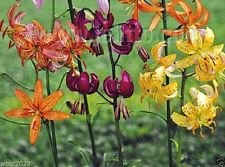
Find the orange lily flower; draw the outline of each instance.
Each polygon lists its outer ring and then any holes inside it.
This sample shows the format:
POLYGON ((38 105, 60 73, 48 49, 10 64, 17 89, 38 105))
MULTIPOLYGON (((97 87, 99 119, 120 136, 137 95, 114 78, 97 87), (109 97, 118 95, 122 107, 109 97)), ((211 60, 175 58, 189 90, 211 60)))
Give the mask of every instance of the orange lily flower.
POLYGON ((127 4, 131 4, 133 6, 132 13, 132 18, 138 20, 139 16, 139 10, 146 13, 158 12, 162 12, 164 9, 161 7, 156 4, 158 4, 157 0, 152 0, 153 4, 152 5, 147 3, 143 0, 118 0, 122 3, 127 4))
POLYGON ((48 120, 63 120, 69 118, 70 116, 69 114, 59 111, 54 110, 52 109, 54 105, 58 102, 59 98, 63 95, 61 91, 57 91, 53 93, 45 98, 43 98, 43 90, 42 81, 38 80, 35 87, 33 99, 32 99, 23 91, 17 89, 15 90, 15 94, 18 99, 22 104, 22 108, 18 109, 13 109, 5 113, 6 116, 11 117, 24 118, 33 117, 33 119, 30 125, 30 143, 34 145, 37 140, 38 136, 40 132, 41 126, 41 121, 48 120))
POLYGON ((196 26, 194 27, 199 28, 203 26, 207 23, 209 17, 209 13, 207 9, 202 5, 201 0, 196 0, 196 11, 194 11, 188 3, 183 0, 172 0, 167 6, 167 10, 168 14, 174 18, 181 26, 181 28, 176 30, 165 30, 163 31, 166 35, 171 36, 178 36, 183 34, 192 26, 196 26), (184 11, 179 11, 175 8, 179 7, 184 11))

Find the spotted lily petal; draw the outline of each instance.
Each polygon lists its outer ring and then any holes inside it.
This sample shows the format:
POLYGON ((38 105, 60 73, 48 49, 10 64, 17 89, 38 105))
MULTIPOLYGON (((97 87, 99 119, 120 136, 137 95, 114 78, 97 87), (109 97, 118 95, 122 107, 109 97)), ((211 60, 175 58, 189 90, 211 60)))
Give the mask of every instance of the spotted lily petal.
POLYGON ((40 116, 36 115, 35 115, 30 125, 30 142, 31 144, 35 144, 39 135, 41 127, 41 120, 40 116))
POLYGON ((54 121, 62 120, 70 118, 70 115, 69 114, 57 111, 49 111, 51 112, 47 112, 43 113, 43 117, 48 120, 56 120, 54 121))

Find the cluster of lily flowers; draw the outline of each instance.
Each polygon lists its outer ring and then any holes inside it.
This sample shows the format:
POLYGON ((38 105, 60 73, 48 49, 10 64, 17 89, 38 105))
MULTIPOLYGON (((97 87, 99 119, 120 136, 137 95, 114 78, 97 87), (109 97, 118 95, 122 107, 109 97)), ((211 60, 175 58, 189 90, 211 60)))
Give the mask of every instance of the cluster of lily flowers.
MULTIPOLYGON (((212 82, 212 86, 205 84, 200 87, 206 92, 204 93, 195 88, 190 88, 190 93, 195 103, 188 102, 182 107, 183 113, 172 112, 171 119, 178 125, 186 128, 194 133, 196 129, 200 128, 200 133, 203 137, 202 127, 205 126, 213 130, 215 125, 214 119, 218 108, 215 103, 219 96, 218 91, 218 86, 223 83, 225 77, 223 73, 225 68, 225 55, 223 52, 223 44, 219 45, 213 46, 215 36, 213 32, 210 28, 202 28, 208 21, 208 12, 201 2, 201 0, 195 0, 196 10, 191 7, 185 0, 172 0, 166 4, 166 9, 169 16, 177 21, 179 25, 174 30, 170 29, 163 30, 162 32, 169 37, 179 36, 183 35, 184 39, 176 40, 177 49, 185 54, 184 59, 176 60, 177 54, 170 54, 163 57, 162 50, 167 45, 164 40, 155 44, 149 54, 139 43, 142 36, 142 26, 138 20, 140 12, 149 13, 155 13, 149 28, 150 32, 154 30, 162 18, 164 9, 161 3, 156 0, 152 0, 152 3, 142 0, 119 0, 119 2, 131 6, 132 18, 124 23, 119 24, 123 36, 118 44, 111 35, 111 49, 117 54, 122 55, 129 55, 135 45, 137 49, 137 53, 146 65, 150 54, 157 64, 154 69, 149 67, 145 72, 140 74, 139 81, 139 85, 143 92, 142 101, 145 96, 150 96, 159 104, 178 96, 178 83, 174 81, 167 85, 164 84, 166 76, 173 78, 182 77, 174 72, 178 71, 182 71, 194 65, 195 71, 195 78, 201 82, 208 81, 212 82), (182 10, 178 12, 178 7, 182 10)), ((25 25, 21 23, 25 13, 20 11, 16 13, 17 8, 21 5, 18 2, 13 5, 8 12, 8 17, 9 25, 5 27, 2 20, 0 23, 0 28, 3 38, 7 35, 10 38, 9 49, 15 45, 23 66, 26 61, 31 60, 35 65, 37 70, 49 70, 53 72, 64 67, 69 68, 66 78, 66 84, 69 90, 73 91, 86 95, 92 94, 99 90, 99 80, 97 75, 93 73, 89 74, 85 71, 80 73, 76 70, 77 65, 75 61, 82 61, 82 53, 87 52, 99 56, 104 54, 104 50, 97 38, 101 36, 109 34, 114 25, 114 16, 109 10, 109 6, 108 1, 98 0, 99 9, 94 12, 86 8, 78 11, 75 15, 72 23, 68 23, 71 33, 67 32, 58 20, 56 19, 52 32, 46 32, 45 28, 38 21, 34 20, 30 23, 25 25)), ((55 111, 52 109, 62 95, 62 91, 57 91, 44 98, 43 91, 42 82, 38 79, 34 91, 34 95, 32 99, 24 92, 20 90, 15 91, 16 96, 22 104, 22 109, 14 109, 4 113, 7 116, 23 118, 30 117, 34 117, 30 127, 30 139, 31 145, 35 143, 39 134, 41 125, 41 121, 52 120, 62 120, 70 117, 70 114, 59 111, 55 111)), ((131 97, 134 91, 134 84, 128 72, 124 70, 121 73, 121 78, 114 78, 108 75, 103 82, 103 89, 107 96, 113 99, 121 96, 121 99, 131 97)), ((129 111, 126 105, 120 100, 115 112, 115 119, 120 119, 121 112, 125 120, 129 115, 129 111)), ((74 103, 68 103, 73 114, 85 114, 85 105, 77 99, 74 103)), ((37 0, 33 2, 39 7, 43 1, 37 0)))

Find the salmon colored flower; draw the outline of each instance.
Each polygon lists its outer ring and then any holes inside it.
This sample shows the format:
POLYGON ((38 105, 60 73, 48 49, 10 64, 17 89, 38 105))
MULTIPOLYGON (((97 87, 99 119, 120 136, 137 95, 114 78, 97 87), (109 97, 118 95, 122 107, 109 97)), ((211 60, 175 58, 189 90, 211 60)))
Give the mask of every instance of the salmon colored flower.
POLYGON ((15 94, 18 99, 22 104, 22 108, 14 109, 10 110, 4 114, 9 117, 24 118, 33 117, 33 119, 30 125, 30 143, 34 145, 39 135, 41 127, 41 121, 50 120, 63 120, 69 118, 70 116, 69 114, 59 111, 57 111, 53 109, 54 105, 58 102, 59 98, 63 95, 61 91, 57 91, 48 96, 44 98, 43 95, 43 90, 42 81, 38 80, 35 87, 34 91, 34 95, 32 99, 23 91, 16 89, 15 94))
MULTIPOLYGON (((130 4, 132 7, 131 11, 132 13, 132 18, 138 20, 139 16, 139 10, 146 13, 159 12, 163 11, 163 8, 157 5, 155 7, 156 1, 157 0, 152 1, 154 2, 152 5, 147 3, 143 0, 118 0, 122 3, 126 4, 130 4)), ((157 3, 158 5, 158 2, 157 3)))
POLYGON ((42 6, 43 2, 43 0, 33 0, 33 2, 37 8, 40 8, 42 6))
POLYGON ((197 29, 194 27, 190 27, 192 28, 188 31, 188 35, 187 40, 178 40, 176 44, 178 49, 182 52, 186 54, 188 56, 181 60, 176 63, 176 68, 183 69, 188 67, 194 64, 196 65, 195 67, 196 77, 198 80, 207 81, 213 80, 217 78, 219 74, 223 72, 225 67, 225 56, 223 52, 222 51, 224 44, 213 46, 214 39, 215 37, 214 33, 210 28, 202 29, 197 29))
POLYGON ((184 0, 172 0, 171 2, 167 4, 167 11, 170 16, 171 16, 180 24, 181 28, 174 30, 165 30, 163 31, 166 35, 171 36, 178 36, 183 34, 188 31, 188 29, 192 26, 199 28, 203 26, 207 23, 209 17, 209 13, 207 9, 202 5, 201 0, 196 0, 196 11, 184 0), (181 8, 183 10, 177 10, 177 8, 181 8))
POLYGON ((177 96, 177 82, 173 82, 168 85, 164 86, 163 85, 164 80, 166 75, 165 68, 164 66, 160 66, 153 72, 146 72, 143 74, 141 73, 139 77, 139 83, 140 87, 144 94, 141 99, 142 99, 146 96, 150 96, 151 97, 159 104, 177 96))
POLYGON ((195 88, 190 88, 190 93, 192 97, 196 104, 196 105, 193 104, 189 102, 182 107, 182 112, 183 110, 184 115, 173 112, 171 116, 172 120, 179 126, 186 127, 188 131, 189 130, 192 130, 193 134, 195 134, 196 129, 200 128, 200 133, 201 137, 204 137, 202 130, 202 127, 205 126, 212 130, 212 132, 214 131, 214 127, 216 124, 214 120, 213 120, 216 116, 216 111, 218 107, 213 105, 215 101, 218 97, 217 87, 216 87, 214 92, 213 88, 209 85, 204 85, 200 87, 205 90, 206 94, 203 93, 195 88))

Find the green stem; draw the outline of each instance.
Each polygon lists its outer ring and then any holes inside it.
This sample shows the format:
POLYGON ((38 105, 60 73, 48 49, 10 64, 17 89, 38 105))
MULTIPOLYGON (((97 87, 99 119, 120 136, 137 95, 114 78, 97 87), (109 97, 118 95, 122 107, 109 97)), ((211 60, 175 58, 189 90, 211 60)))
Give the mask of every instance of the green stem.
MULTIPOLYGON (((182 75, 181 88, 181 92, 180 107, 180 113, 182 113, 182 107, 184 106, 185 94, 185 89, 187 77, 186 70, 185 68, 183 72, 182 70, 182 75)), ((177 141, 179 144, 177 155, 177 159, 176 163, 177 167, 179 167, 181 164, 181 155, 182 137, 180 129, 176 129, 177 133, 177 139, 178 137, 177 141)))
POLYGON ((50 145, 52 151, 51 151, 53 155, 54 158, 55 166, 59 166, 56 164, 55 157, 54 148, 53 147, 51 134, 48 120, 46 123, 45 121, 45 125, 48 136, 49 141, 50 145))
POLYGON ((68 73, 64 73, 60 81, 59 85, 56 90, 57 92, 61 87, 64 79, 67 74, 68 73))
POLYGON ((34 89, 32 89, 26 86, 19 82, 10 75, 11 74, 6 73, 2 73, 1 75, 0 73, 0 80, 2 76, 3 78, 5 76, 9 78, 18 85, 23 88, 29 91, 34 91, 34 89))
POLYGON ((31 124, 19 122, 14 121, 1 117, 0 118, 1 119, 8 122, 19 125, 28 126, 31 124))
MULTIPOLYGON (((119 161, 119 167, 123 167, 123 158, 122 147, 121 134, 119 122, 119 119, 115 119, 116 136, 117 142, 118 155, 119 161)), ((116 77, 116 68, 115 63, 113 57, 110 39, 111 37, 110 38, 110 34, 108 31, 106 35, 107 39, 107 43, 109 54, 110 62, 111 64, 112 76, 114 80, 116 77)), ((115 113, 117 106, 117 98, 114 98, 113 101, 113 107, 114 113, 115 113)))
POLYGON ((34 61, 32 59, 31 61, 33 66, 35 70, 35 83, 38 81, 39 77, 38 70, 36 66, 34 61))
MULTIPOLYGON (((90 138, 91 142, 92 154, 92 162, 94 167, 98 167, 99 165, 97 157, 97 155, 95 141, 93 130, 92 124, 91 121, 91 113, 90 115, 88 100, 87 95, 83 94, 84 106, 85 104, 86 121, 88 128, 90 138)), ((72 0, 67 0, 69 8, 70 14, 71 22, 74 23, 74 16, 75 12, 73 7, 73 3, 72 0)), ((77 58, 79 72, 83 72, 83 69, 82 64, 79 58, 79 54, 78 56, 78 60, 77 58)))
MULTIPOLYGON (((167 115, 167 135, 168 151, 169 167, 173 167, 173 160, 172 143, 172 123, 173 123, 170 116, 171 114, 171 109, 170 100, 168 100, 166 105, 167 115)), ((163 9, 164 7, 163 16, 163 29, 167 29, 167 19, 166 4, 166 0, 163 0, 161 1, 162 5, 163 9)), ((168 54, 168 50, 169 46, 168 41, 168 36, 164 34, 164 38, 166 45, 164 48, 165 56, 169 55, 168 54)), ((167 86, 170 82, 169 77, 166 77, 166 84, 167 86)))

